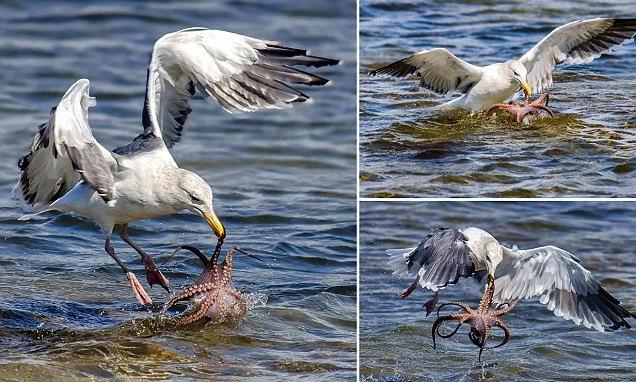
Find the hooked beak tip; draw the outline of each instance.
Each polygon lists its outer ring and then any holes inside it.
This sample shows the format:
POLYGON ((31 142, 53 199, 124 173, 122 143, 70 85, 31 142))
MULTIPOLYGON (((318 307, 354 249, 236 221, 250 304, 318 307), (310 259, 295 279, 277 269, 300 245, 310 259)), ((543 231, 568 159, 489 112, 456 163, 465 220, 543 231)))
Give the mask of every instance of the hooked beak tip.
POLYGON ((520 81, 520 85, 527 99, 531 94, 531 89, 529 85, 524 81, 520 81))
POLYGON ((225 238, 226 234, 225 228, 216 215, 213 212, 209 214, 205 213, 202 214, 205 221, 211 228, 216 236, 221 240, 225 238))

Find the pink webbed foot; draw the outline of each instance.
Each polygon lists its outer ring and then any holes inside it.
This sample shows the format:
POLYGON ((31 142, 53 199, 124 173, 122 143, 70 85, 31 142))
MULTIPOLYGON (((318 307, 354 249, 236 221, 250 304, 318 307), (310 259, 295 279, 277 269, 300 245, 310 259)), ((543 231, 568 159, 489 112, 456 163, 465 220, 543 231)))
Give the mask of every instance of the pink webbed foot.
POLYGON ((132 272, 127 272, 126 275, 129 282, 134 295, 139 304, 144 305, 151 304, 152 300, 146 292, 136 277, 132 272))

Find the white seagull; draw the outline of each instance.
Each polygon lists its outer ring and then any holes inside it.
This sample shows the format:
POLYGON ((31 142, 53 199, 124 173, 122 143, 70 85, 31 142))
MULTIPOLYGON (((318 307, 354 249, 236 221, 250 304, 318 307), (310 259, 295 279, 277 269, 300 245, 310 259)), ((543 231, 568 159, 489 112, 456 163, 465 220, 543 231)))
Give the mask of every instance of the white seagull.
POLYGON ((480 284, 488 274, 494 278, 494 302, 512 307, 520 300, 540 296, 540 302, 556 315, 602 332, 607 328, 631 327, 625 318, 636 318, 635 314, 628 311, 580 264, 580 260, 568 252, 555 246, 546 246, 524 250, 502 246, 496 239, 487 232, 478 228, 469 227, 461 229, 441 228, 434 230, 415 248, 386 250, 390 257, 389 264, 396 275, 416 275, 416 281, 401 293, 403 298, 409 295, 419 284, 423 287, 435 291, 435 297, 425 304, 428 315, 437 302, 438 290, 456 282, 463 277, 473 277, 480 284))
POLYGON ((571 22, 555 29, 517 60, 511 60, 482 67, 473 65, 458 58, 444 48, 425 50, 370 72, 371 75, 382 74, 399 77, 416 74, 420 77, 420 86, 438 94, 447 95, 462 93, 460 97, 438 106, 439 109, 461 109, 474 113, 487 109, 491 105, 504 102, 521 88, 528 98, 532 92, 537 93, 553 84, 552 72, 557 64, 563 63, 574 64, 588 63, 618 45, 632 41, 636 33, 636 19, 596 18, 571 22))
POLYGON ((212 190, 208 183, 195 173, 178 167, 167 149, 181 140, 183 127, 191 110, 187 102, 198 92, 205 97, 211 96, 228 112, 233 113, 292 107, 290 103, 307 101, 308 97, 287 84, 324 85, 329 80, 291 67, 297 65, 318 67, 338 64, 337 60, 311 56, 304 50, 281 46, 278 42, 261 40, 228 32, 203 28, 189 28, 165 35, 155 42, 149 67, 142 118, 144 131, 128 145, 109 151, 94 139, 88 123, 88 109, 96 104, 95 98, 89 95, 90 81, 81 78, 70 87, 58 105, 52 109, 49 121, 41 125, 29 152, 18 161, 21 177, 14 191, 24 202, 35 207, 35 213, 23 216, 22 221, 45 211, 70 211, 92 219, 101 227, 105 240, 105 250, 125 272, 137 300, 141 305, 153 302, 135 276, 116 255, 110 239, 115 225, 121 225, 120 237, 141 255, 149 285, 158 284, 168 290, 169 281, 159 271, 151 257, 129 239, 126 226, 133 221, 176 213, 182 210, 189 210, 201 215, 221 241, 225 236, 225 229, 214 212, 212 190))

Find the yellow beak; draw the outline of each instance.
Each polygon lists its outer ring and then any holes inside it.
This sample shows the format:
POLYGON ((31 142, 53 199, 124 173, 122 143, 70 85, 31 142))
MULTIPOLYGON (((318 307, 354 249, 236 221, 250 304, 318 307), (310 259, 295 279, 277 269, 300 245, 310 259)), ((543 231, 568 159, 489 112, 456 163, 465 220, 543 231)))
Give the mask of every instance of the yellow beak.
POLYGON ((204 219, 207 223, 212 229, 217 238, 221 239, 225 237, 225 231, 224 227, 216 215, 215 215, 213 211, 211 214, 203 213, 202 215, 204 219))
POLYGON ((489 289, 493 287, 494 285, 494 277, 493 273, 489 270, 488 269, 487 284, 487 288, 489 289))
POLYGON ((523 90, 525 94, 526 98, 529 98, 531 94, 531 89, 527 83, 523 81, 520 81, 520 85, 523 90))

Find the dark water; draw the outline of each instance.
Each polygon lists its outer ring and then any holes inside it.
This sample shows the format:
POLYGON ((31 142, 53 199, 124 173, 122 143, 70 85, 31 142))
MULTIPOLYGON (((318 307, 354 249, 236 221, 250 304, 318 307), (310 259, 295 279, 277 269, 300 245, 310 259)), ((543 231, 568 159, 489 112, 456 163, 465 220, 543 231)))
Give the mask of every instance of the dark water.
MULTIPOLYGON (((360 355, 361 379, 371 381, 458 380, 532 380, 537 381, 632 380, 636 374, 636 333, 633 329, 602 333, 580 326, 556 316, 536 299, 521 301, 503 319, 511 333, 510 342, 502 348, 484 351, 485 368, 477 362, 478 350, 468 339, 466 327, 451 339, 439 339, 437 351, 432 349, 431 329, 435 316, 426 317, 421 305, 434 294, 418 287, 407 299, 400 299, 398 293, 413 281, 410 277, 401 279, 392 275, 386 264, 385 249, 415 246, 431 229, 441 226, 461 227, 474 226, 490 231, 502 244, 515 245, 522 249, 554 244, 576 255, 600 282, 632 312, 636 311, 636 262, 634 228, 636 224, 636 205, 631 202, 537 202, 423 202, 361 203, 360 222, 360 355)), ((478 305, 481 292, 471 279, 440 291, 440 301, 462 301, 473 307, 478 305)))
MULTIPOLYGON (((0 380, 67 380, 76 378, 219 379, 237 380, 256 376, 261 380, 354 380, 356 371, 356 205, 355 200, 356 52, 355 1, 334 1, 317 8, 311 1, 159 2, 34 2, 0 1, 0 158, 0 380), (27 223, 15 220, 25 212, 11 197, 11 190, 18 178, 17 160, 29 146, 38 125, 48 119, 49 110, 77 78, 88 77, 98 105, 90 111, 90 124, 97 139, 108 149, 127 143, 139 132, 147 65, 154 41, 164 34, 192 25, 222 29, 312 50, 313 54, 342 59, 342 65, 315 71, 334 81, 330 87, 302 89, 315 101, 284 111, 255 113, 234 118, 215 104, 195 100, 182 143, 171 152, 181 166, 199 173, 215 190, 215 209, 229 232, 227 243, 241 246, 267 260, 267 265, 236 255, 233 277, 238 288, 267 303, 256 304, 242 322, 203 330, 201 326, 173 329, 172 320, 137 307, 123 273, 103 250, 102 234, 92 222, 67 215, 47 214, 27 223)), ((186 213, 131 224, 129 235, 160 262, 179 244, 192 244, 210 253, 215 242, 207 225, 195 215, 186 213)), ((162 269, 177 290, 191 283, 202 270, 191 254, 182 252, 162 269)), ((139 256, 117 238, 114 244, 123 259, 145 284, 139 256)), ((169 297, 163 290, 146 288, 158 306, 169 297)))
POLYGON ((417 88, 417 81, 367 76, 369 70, 425 49, 445 47, 459 57, 476 65, 485 65, 520 57, 553 29, 570 21, 603 16, 636 17, 636 2, 632 0, 590 1, 405 1, 361 0, 360 20, 360 165, 361 197, 477 196, 508 197, 580 196, 634 196, 636 188, 636 115, 634 106, 636 81, 632 70, 636 62, 636 47, 633 43, 619 48, 615 55, 602 57, 589 64, 557 68, 554 75, 555 85, 548 89, 557 118, 520 126, 503 116, 485 122, 466 113, 443 114, 431 111, 431 107, 449 100, 417 88))

